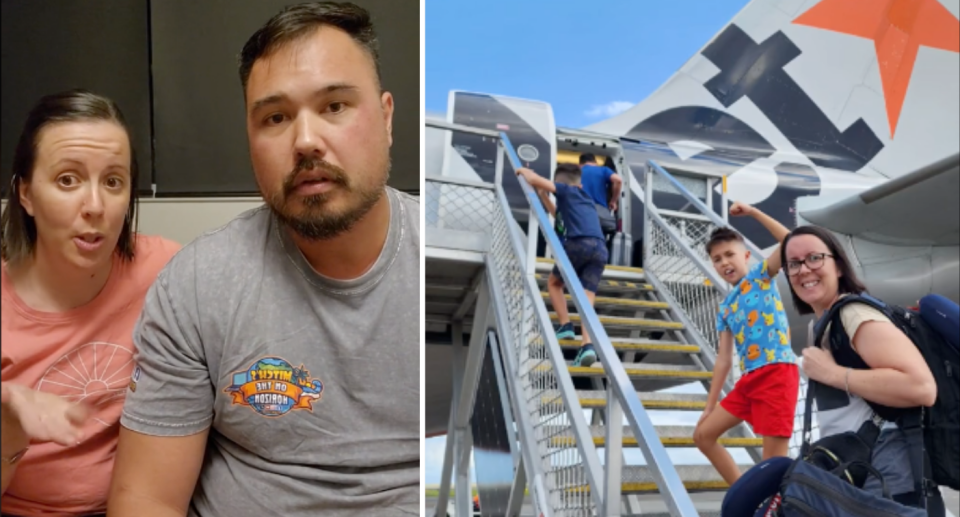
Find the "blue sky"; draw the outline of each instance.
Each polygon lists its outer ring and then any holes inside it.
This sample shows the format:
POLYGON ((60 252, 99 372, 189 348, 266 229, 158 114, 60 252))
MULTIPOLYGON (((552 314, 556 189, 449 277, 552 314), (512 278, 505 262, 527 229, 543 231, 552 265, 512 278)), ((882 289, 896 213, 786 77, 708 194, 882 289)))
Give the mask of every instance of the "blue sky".
MULTIPOLYGON (((661 85, 745 6, 748 0, 672 0, 663 3, 650 0, 596 0, 589 2, 569 0, 486 0, 482 2, 459 0, 426 0, 426 109, 446 113, 448 92, 456 89, 548 101, 553 107, 557 125, 578 128, 608 118, 645 98, 661 85)), ((439 484, 446 438, 427 439, 424 461, 427 484, 439 484)), ((694 425, 700 415, 680 412, 655 412, 654 424, 694 425)), ((670 454, 677 463, 702 463, 706 459, 695 450, 670 450, 670 454)), ((641 463, 637 450, 628 453, 627 463, 641 463)), ((704 394, 698 384, 680 390, 704 394)))
MULTIPOLYGON (((446 113, 448 91, 455 89, 512 96, 550 102, 559 126, 578 128, 612 116, 650 95, 718 32, 746 4, 748 0, 596 0, 588 2, 569 0, 486 0, 482 2, 461 0, 425 0, 425 81, 425 104, 428 111, 446 113)), ((424 460, 427 484, 440 484, 446 437, 427 439, 424 460)), ((695 425, 698 414, 678 412, 656 412, 652 416, 656 425, 695 425)), ((706 459, 695 450, 670 450, 670 454, 677 463, 702 463, 706 459)), ((627 463, 640 463, 640 456, 637 450, 628 453, 627 463)), ((704 393, 699 385, 680 387, 682 391, 704 393)))
POLYGON ((482 2, 459 0, 425 0, 426 38, 426 109, 445 113, 449 90, 460 89, 546 101, 552 104, 558 126, 578 128, 607 118, 648 96, 705 44, 746 4, 746 0, 596 0, 589 2, 565 0, 486 0, 482 2))

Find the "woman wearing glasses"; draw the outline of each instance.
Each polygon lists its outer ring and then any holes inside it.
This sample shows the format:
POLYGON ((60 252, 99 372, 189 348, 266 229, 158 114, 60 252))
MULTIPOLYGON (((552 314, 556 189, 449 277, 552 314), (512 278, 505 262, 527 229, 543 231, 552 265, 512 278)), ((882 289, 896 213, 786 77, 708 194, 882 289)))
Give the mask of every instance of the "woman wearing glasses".
MULTIPOLYGON (((866 401, 893 408, 909 408, 934 405, 937 394, 935 380, 925 361, 913 343, 881 312, 862 304, 845 305, 840 311, 840 318, 853 350, 867 367, 860 369, 845 368, 837 364, 827 339, 814 346, 813 321, 810 326, 808 347, 803 350, 803 369, 809 378, 821 384, 816 388, 817 416, 821 437, 859 429, 863 423, 874 418, 874 412, 866 401)), ((842 297, 865 292, 843 248, 829 231, 813 226, 802 226, 794 230, 785 238, 781 251, 781 259, 788 277, 794 304, 800 314, 814 314, 818 320, 842 297)), ((920 507, 922 495, 915 488, 906 436, 893 422, 885 422, 874 450, 873 464, 882 473, 893 498, 902 504, 920 507)), ((936 495, 927 502, 929 516, 943 515, 943 503, 935 489, 936 495)), ((871 476, 864 488, 879 493, 881 485, 871 476)))

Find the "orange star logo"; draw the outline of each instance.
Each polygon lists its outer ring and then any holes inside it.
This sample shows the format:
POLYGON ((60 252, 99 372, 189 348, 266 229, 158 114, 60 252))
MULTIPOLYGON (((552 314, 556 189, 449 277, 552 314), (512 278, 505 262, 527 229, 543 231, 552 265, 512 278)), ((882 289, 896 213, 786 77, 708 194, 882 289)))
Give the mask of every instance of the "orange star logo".
POLYGON ((960 53, 960 21, 937 0, 824 0, 795 19, 794 23, 852 35, 874 40, 892 138, 895 132, 912 74, 919 47, 924 46, 960 53))

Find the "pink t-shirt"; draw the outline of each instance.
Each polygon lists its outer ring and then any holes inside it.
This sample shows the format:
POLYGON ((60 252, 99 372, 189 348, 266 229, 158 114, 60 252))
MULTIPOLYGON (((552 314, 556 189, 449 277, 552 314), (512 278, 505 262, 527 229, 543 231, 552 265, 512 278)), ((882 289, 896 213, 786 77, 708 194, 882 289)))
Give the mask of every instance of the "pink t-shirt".
POLYGON ((181 246, 160 237, 138 235, 134 261, 126 262, 116 257, 111 275, 101 293, 87 305, 61 313, 47 313, 30 309, 14 292, 4 266, 2 270, 2 309, 0 323, 0 374, 3 380, 89 404, 94 412, 84 428, 85 439, 78 446, 64 447, 53 443, 33 444, 18 465, 9 487, 0 500, 1 512, 26 517, 70 517, 105 511, 119 432, 119 420, 125 395, 133 370, 133 330, 142 308, 146 294, 159 273, 181 246))

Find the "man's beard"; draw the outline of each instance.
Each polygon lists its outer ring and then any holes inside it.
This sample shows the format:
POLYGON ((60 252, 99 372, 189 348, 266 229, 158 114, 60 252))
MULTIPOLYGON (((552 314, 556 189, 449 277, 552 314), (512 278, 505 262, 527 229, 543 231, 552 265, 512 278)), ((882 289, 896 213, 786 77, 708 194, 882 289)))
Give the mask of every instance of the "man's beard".
POLYGON ((280 221, 303 238, 310 240, 328 240, 348 231, 373 208, 382 196, 389 176, 390 162, 388 157, 385 169, 379 180, 369 187, 360 187, 353 185, 343 169, 320 159, 303 157, 299 160, 294 169, 285 179, 282 190, 268 197, 266 202, 280 221), (324 172, 330 182, 343 192, 339 194, 347 197, 352 204, 339 213, 332 212, 327 205, 334 192, 323 193, 307 196, 298 196, 304 208, 297 211, 291 206, 295 196, 295 181, 300 172, 317 168, 324 172))

